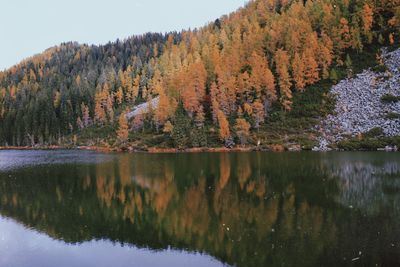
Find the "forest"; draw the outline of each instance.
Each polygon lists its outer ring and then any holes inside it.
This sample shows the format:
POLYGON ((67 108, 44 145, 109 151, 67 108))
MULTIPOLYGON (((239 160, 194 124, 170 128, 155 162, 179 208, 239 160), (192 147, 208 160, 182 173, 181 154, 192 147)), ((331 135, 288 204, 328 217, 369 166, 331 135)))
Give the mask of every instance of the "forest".
POLYGON ((177 148, 214 147, 256 144, 265 139, 279 144, 295 135, 295 143, 307 144, 313 134, 306 131, 319 117, 331 112, 332 100, 326 90, 340 79, 351 76, 361 67, 376 65, 380 46, 398 46, 400 34, 400 0, 316 0, 312 1, 268 0, 252 0, 238 10, 198 29, 163 34, 151 33, 120 40, 99 46, 64 43, 32 57, 0 73, 0 146, 72 145, 92 145, 112 147, 134 147, 142 150, 151 147, 177 148), (128 116, 136 106, 145 103, 147 108, 128 116))

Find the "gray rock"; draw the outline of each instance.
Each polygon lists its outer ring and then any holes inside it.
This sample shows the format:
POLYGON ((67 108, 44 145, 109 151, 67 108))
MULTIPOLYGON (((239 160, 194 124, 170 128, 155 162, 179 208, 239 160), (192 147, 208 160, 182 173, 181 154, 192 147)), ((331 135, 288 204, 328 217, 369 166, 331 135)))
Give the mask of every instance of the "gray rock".
POLYGON ((328 148, 329 144, 336 143, 348 136, 354 137, 362 133, 367 132, 373 128, 378 127, 382 128, 386 136, 393 136, 400 135, 400 121, 386 119, 386 113, 391 112, 400 113, 400 102, 387 104, 381 101, 381 97, 385 94, 390 94, 400 96, 400 48, 390 53, 386 49, 382 49, 382 53, 384 62, 388 69, 387 74, 376 73, 369 69, 359 74, 353 78, 343 80, 331 88, 331 93, 336 96, 337 105, 335 109, 334 115, 328 115, 316 128, 320 134, 319 143, 318 151, 324 151, 328 148))

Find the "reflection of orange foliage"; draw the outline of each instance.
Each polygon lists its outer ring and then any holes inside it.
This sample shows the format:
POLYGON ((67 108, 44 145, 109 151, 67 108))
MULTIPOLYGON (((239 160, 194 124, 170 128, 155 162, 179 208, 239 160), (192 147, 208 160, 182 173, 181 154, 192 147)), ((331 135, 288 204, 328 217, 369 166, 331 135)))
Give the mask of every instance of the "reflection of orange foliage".
POLYGON ((142 198, 140 194, 135 194, 135 202, 137 209, 139 213, 140 214, 144 213, 143 212, 142 198))
POLYGON ((18 197, 16 193, 13 193, 12 198, 12 203, 15 208, 18 204, 18 197))
POLYGON ((115 187, 114 185, 115 181, 115 177, 113 176, 109 177, 112 178, 107 180, 104 175, 98 175, 96 178, 97 193, 99 198, 105 203, 107 207, 111 207, 111 202, 115 195, 115 187))
POLYGON ((186 229, 193 233, 203 235, 207 233, 210 219, 207 200, 206 201, 205 188, 205 178, 199 178, 199 184, 196 186, 190 188, 185 194, 183 203, 182 208, 180 211, 181 216, 179 218, 179 226, 177 230, 182 229, 186 229))
MULTIPOLYGON (((309 235, 315 240, 319 239, 319 233, 323 231, 327 233, 328 240, 335 240, 335 228, 323 229, 325 217, 321 208, 311 207, 307 202, 295 203, 295 188, 293 184, 285 188, 284 195, 272 195, 268 185, 268 180, 265 174, 261 174, 254 164, 254 155, 248 154, 242 154, 238 157, 227 154, 219 154, 219 161, 213 161, 209 170, 216 179, 214 183, 216 191, 208 191, 207 177, 202 174, 194 172, 190 178, 191 184, 182 191, 178 189, 177 179, 185 179, 184 174, 176 171, 175 161, 161 160, 154 155, 156 160, 149 161, 146 155, 132 159, 129 155, 120 157, 118 164, 112 163, 105 163, 97 169, 96 181, 97 193, 99 199, 108 213, 133 223, 153 218, 151 222, 162 231, 178 240, 190 240, 198 250, 212 247, 213 251, 219 251, 228 256, 232 253, 236 253, 235 246, 230 240, 237 240, 243 237, 243 229, 248 229, 250 224, 257 234, 255 242, 259 242, 269 236, 273 228, 278 229, 281 240, 289 240, 299 235, 309 235), (240 191, 236 182, 229 182, 235 178, 240 185, 240 191), (309 229, 301 232, 297 231, 299 224, 302 229, 309 229), (231 165, 236 166, 234 177, 231 165), (275 225, 279 215, 280 221, 279 226, 275 225), (179 173, 183 176, 176 177, 179 173)), ((83 210, 79 209, 79 213, 83 215, 83 210)))
POLYGON ((118 195, 118 199, 119 199, 121 203, 125 203, 126 198, 126 194, 125 193, 124 188, 122 188, 119 193, 118 195))
POLYGON ((90 188, 91 182, 91 178, 89 174, 88 173, 83 181, 83 189, 86 189, 90 188))
POLYGON ((241 189, 243 189, 245 184, 251 175, 252 171, 251 170, 250 162, 247 154, 246 157, 242 160, 237 163, 237 173, 238 179, 241 189))
POLYGON ((252 193, 254 190, 256 185, 255 181, 250 181, 252 182, 249 182, 246 188, 246 192, 248 193, 252 193))
POLYGON ((157 212, 159 212, 164 211, 167 207, 172 197, 172 193, 166 188, 163 188, 167 190, 163 190, 156 195, 155 198, 154 205, 157 212))
POLYGON ((119 170, 120 179, 121 187, 123 188, 131 184, 130 165, 130 159, 129 155, 123 155, 125 156, 121 156, 120 160, 118 161, 119 165, 118 171, 119 170))
POLYGON ((129 196, 130 202, 127 202, 124 206, 123 217, 124 219, 129 218, 129 220, 132 222, 130 223, 134 223, 134 221, 135 215, 134 217, 135 209, 135 205, 132 192, 130 192, 129 196))
POLYGON ((62 200, 62 194, 59 186, 57 186, 56 189, 56 193, 58 202, 61 202, 62 200))
POLYGON ((220 157, 220 168, 219 187, 221 189, 223 189, 229 180, 231 170, 229 157, 227 154, 223 153, 222 153, 220 157))

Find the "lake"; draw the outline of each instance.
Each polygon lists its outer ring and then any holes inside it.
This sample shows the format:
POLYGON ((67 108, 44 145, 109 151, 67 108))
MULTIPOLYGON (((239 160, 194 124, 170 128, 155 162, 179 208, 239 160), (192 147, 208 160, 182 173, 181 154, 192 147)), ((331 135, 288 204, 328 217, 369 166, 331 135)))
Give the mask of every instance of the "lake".
POLYGON ((88 266, 189 267, 227 266, 250 267, 273 266, 400 266, 400 153, 353 152, 311 153, 263 153, 143 154, 107 154, 85 151, 61 151, 0 151, 0 267, 88 266))

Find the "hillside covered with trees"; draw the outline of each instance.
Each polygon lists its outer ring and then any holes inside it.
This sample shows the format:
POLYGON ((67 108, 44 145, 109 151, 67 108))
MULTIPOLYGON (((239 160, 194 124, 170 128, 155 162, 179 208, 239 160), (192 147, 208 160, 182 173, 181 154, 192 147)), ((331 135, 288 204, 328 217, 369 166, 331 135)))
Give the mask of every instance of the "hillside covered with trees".
POLYGON ((318 118, 332 111, 333 101, 328 93, 330 86, 342 78, 350 76, 364 68, 378 64, 379 48, 385 46, 397 47, 400 31, 400 0, 335 0, 294 1, 253 0, 237 11, 199 29, 167 34, 147 34, 100 46, 92 46, 67 43, 50 49, 0 73, 0 145, 26 146, 35 145, 86 145, 127 146, 145 149, 152 147, 176 147, 174 148, 232 146, 236 144, 255 144, 261 141, 272 145, 291 142, 307 146, 313 139, 313 133, 309 130, 318 118), (130 118, 125 115, 136 106, 148 102, 146 112, 141 112, 130 118))

